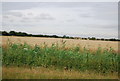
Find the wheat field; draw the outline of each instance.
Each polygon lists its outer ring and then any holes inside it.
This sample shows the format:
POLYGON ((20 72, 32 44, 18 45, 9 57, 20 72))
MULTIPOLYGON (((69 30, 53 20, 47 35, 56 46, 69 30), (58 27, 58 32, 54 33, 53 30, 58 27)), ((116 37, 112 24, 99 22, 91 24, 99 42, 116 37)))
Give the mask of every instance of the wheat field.
POLYGON ((4 36, 0 37, 2 38, 2 45, 5 45, 8 41, 14 43, 23 43, 21 44, 26 43, 32 46, 38 44, 36 45, 40 45, 44 43, 45 43, 49 46, 50 46, 54 43, 62 44, 61 43, 62 39, 64 41, 66 41, 66 47, 67 47, 70 48, 68 47, 80 46, 81 48, 85 48, 84 47, 91 50, 95 50, 99 48, 97 47, 101 47, 103 49, 107 49, 111 48, 115 51, 117 52, 118 50, 118 42, 116 41, 102 41, 98 40, 100 41, 96 40, 89 40, 75 39, 69 39, 55 38, 50 38, 36 37, 23 37, 9 36, 4 36))
POLYGON ((109 78, 115 79, 119 77, 117 77, 118 73, 118 68, 117 64, 119 60, 117 59, 119 59, 117 51, 118 51, 118 42, 108 41, 96 41, 90 40, 70 39, 52 38, 32 37, 24 37, 6 36, 1 36, 2 40, 1 40, 0 44, 2 44, 2 48, 3 58, 2 62, 3 66, 3 78, 6 79, 10 78, 11 79, 15 78, 18 79, 30 79, 28 78, 35 79, 35 78, 42 79, 49 79, 47 78, 54 79, 59 79, 57 78, 64 79, 71 79, 76 78, 83 79, 87 78, 92 79, 111 79, 109 78), (26 69, 22 69, 25 67, 27 67, 26 69), (33 72, 33 75, 31 75, 31 72, 33 72), (25 75, 21 75, 24 73, 26 73, 25 75), (46 75, 48 74, 52 75, 50 76, 46 75), (79 50, 82 48, 83 48, 83 50, 79 50), (37 69, 40 68, 41 68, 41 70, 37 69), (41 71, 45 70, 44 71, 44 72, 41 71), (43 72, 42 73, 42 74, 39 73, 43 72), (102 51, 103 48, 103 53, 102 51), (43 48, 42 46, 43 44, 43 48), (92 51, 93 49, 93 53, 92 51), (64 76, 63 74, 64 72, 64 76))

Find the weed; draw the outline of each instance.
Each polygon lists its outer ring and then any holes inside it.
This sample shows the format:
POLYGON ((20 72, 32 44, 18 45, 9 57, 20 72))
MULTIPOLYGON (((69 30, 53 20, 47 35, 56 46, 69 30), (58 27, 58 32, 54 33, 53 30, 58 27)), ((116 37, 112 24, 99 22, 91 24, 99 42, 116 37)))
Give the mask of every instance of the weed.
POLYGON ((31 48, 28 44, 24 43, 25 44, 13 44, 9 43, 7 47, 8 47, 7 50, 4 46, 2 50, 3 52, 3 65, 8 66, 13 66, 11 65, 18 66, 27 66, 25 65, 32 67, 37 66, 41 66, 47 68, 53 66, 57 68, 69 70, 73 69, 75 70, 84 71, 91 70, 89 71, 94 71, 106 74, 107 73, 113 72, 117 72, 118 70, 118 62, 119 62, 118 58, 120 58, 120 55, 112 51, 112 48, 110 48, 110 50, 107 49, 102 52, 100 46, 98 49, 95 53, 93 53, 89 50, 85 48, 84 49, 83 51, 80 51, 80 47, 79 46, 75 47, 72 48, 72 50, 70 49, 65 50, 65 42, 67 41, 62 41, 62 48, 63 49, 59 48, 58 44, 55 43, 50 47, 49 48, 45 42, 44 45, 45 46, 41 46, 35 45, 35 47, 31 48))

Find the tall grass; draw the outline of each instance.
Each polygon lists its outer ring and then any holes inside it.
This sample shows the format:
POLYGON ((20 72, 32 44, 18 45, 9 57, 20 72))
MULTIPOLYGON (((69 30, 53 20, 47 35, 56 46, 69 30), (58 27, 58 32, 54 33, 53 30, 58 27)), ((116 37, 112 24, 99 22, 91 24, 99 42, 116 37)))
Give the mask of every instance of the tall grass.
POLYGON ((49 67, 55 67, 61 69, 70 70, 75 69, 73 70, 83 71, 87 71, 85 70, 92 71, 93 71, 101 73, 109 73, 118 72, 118 63, 120 58, 120 54, 119 56, 118 53, 114 53, 112 50, 112 48, 110 48, 110 50, 105 49, 107 50, 102 51, 100 47, 95 51, 97 52, 92 52, 89 50, 85 48, 83 50, 78 46, 71 48, 67 49, 65 46, 65 41, 62 41, 62 45, 60 46, 56 43, 52 44, 51 47, 48 47, 44 42, 44 45, 39 46, 35 45, 34 47, 30 47, 29 45, 25 43, 26 44, 15 44, 9 43, 5 48, 4 46, 2 50, 3 56, 3 65, 8 66, 28 66, 33 67, 40 66, 48 68, 49 67))

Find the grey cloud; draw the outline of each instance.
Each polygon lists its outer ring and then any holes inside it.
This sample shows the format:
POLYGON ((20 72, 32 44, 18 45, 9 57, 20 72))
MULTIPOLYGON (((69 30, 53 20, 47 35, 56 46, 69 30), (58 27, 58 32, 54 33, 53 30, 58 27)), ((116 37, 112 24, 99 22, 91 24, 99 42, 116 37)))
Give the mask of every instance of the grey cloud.
POLYGON ((34 18, 37 20, 54 20, 55 18, 49 14, 45 13, 42 13, 38 15, 34 18))
POLYGON ((10 18, 6 15, 3 15, 3 18, 10 18))
POLYGON ((94 23, 96 24, 83 24, 84 28, 89 28, 93 30, 95 30, 95 29, 100 31, 104 30, 117 31, 118 29, 117 24, 108 24, 104 25, 102 24, 98 24, 94 23))
POLYGON ((78 16, 86 18, 93 17, 92 15, 88 13, 89 14, 81 14, 78 16))
POLYGON ((20 22, 24 23, 25 22, 31 22, 28 20, 20 20, 20 22))
POLYGON ((25 20, 29 20, 31 18, 27 17, 23 17, 22 19, 25 20))
POLYGON ((21 18, 20 22, 24 23, 25 22, 34 22, 32 18, 26 17, 22 17, 24 18, 21 18))
POLYGON ((69 22, 74 22, 76 20, 74 19, 69 19, 65 21, 69 22))
POLYGON ((23 14, 19 12, 10 13, 13 14, 11 15, 18 17, 22 17, 23 15, 23 14))
POLYGON ((8 22, 6 21, 12 22, 16 21, 9 16, 11 15, 3 15, 3 21, 8 22))
POLYGON ((38 6, 38 2, 2 2, 2 5, 3 11, 13 10, 17 10, 20 9, 18 10, 28 9, 32 7, 33 7, 34 4, 34 7, 38 6))
POLYGON ((33 13, 29 13, 26 15, 33 16, 33 13))
POLYGON ((37 22, 35 21, 39 22, 37 21, 50 20, 54 20, 55 18, 49 14, 45 13, 42 13, 35 16, 31 16, 34 14, 30 13, 26 15, 30 15, 27 17, 22 17, 20 21, 20 22, 24 23, 22 22, 37 22))
POLYGON ((68 3, 64 3, 60 2, 62 3, 37 3, 37 5, 33 3, 3 3, 7 5, 4 5, 3 14, 8 12, 12 10, 13 12, 7 14, 5 15, 8 15, 3 17, 7 20, 3 22, 7 23, 6 24, 6 30, 13 29, 19 30, 21 29, 27 31, 32 31, 29 33, 38 32, 54 33, 56 34, 60 33, 61 34, 65 33, 72 34, 78 34, 78 36, 82 34, 82 33, 87 36, 91 34, 97 36, 97 37, 101 36, 103 33, 107 33, 106 34, 102 36, 106 36, 110 35, 112 38, 112 36, 116 36, 117 26, 116 28, 117 22, 117 15, 116 17, 117 10, 116 5, 115 5, 111 3, 77 3, 79 2, 73 3, 74 2, 68 3), (61 23, 61 21, 65 21, 61 23), (13 18, 14 22, 12 20, 13 18), (69 31, 66 30, 70 29, 69 30, 69 31), (15 26, 16 28, 13 27, 15 26), (54 29, 55 31, 52 30, 54 29), (67 15, 69 16, 66 16, 67 15), (14 23, 11 23, 12 22, 14 23), (27 27, 29 28, 26 28, 27 27), (42 28, 43 27, 45 28, 42 28))
POLYGON ((24 15, 22 13, 18 12, 6 12, 5 15, 10 15, 18 17, 22 17, 24 15))
POLYGON ((12 19, 8 21, 13 22, 15 21, 12 19))

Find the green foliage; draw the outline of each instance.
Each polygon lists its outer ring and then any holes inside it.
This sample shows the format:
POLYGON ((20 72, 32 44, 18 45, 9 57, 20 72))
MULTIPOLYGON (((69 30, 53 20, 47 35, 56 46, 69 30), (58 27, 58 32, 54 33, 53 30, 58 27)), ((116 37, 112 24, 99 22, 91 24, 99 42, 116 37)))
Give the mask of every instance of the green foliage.
POLYGON ((51 48, 50 46, 49 48, 44 42, 44 47, 35 45, 32 49, 28 44, 11 44, 7 47, 9 48, 4 48, 2 49, 3 55, 3 65, 9 66, 13 65, 22 66, 26 65, 31 67, 36 66, 49 67, 54 66, 54 67, 63 69, 65 68, 69 70, 73 69, 82 71, 89 70, 90 70, 102 73, 117 72, 118 70, 118 64, 120 56, 116 53, 114 53, 112 52, 112 48, 109 50, 105 50, 102 52, 100 47, 99 46, 98 50, 94 53, 91 52, 87 49, 85 47, 83 51, 80 51, 80 47, 78 46, 74 47, 71 49, 65 49, 65 42, 67 41, 62 41, 62 48, 59 47, 57 43, 52 44, 51 48))
POLYGON ((87 38, 90 40, 96 40, 96 38, 94 37, 90 38, 90 37, 87 38))

